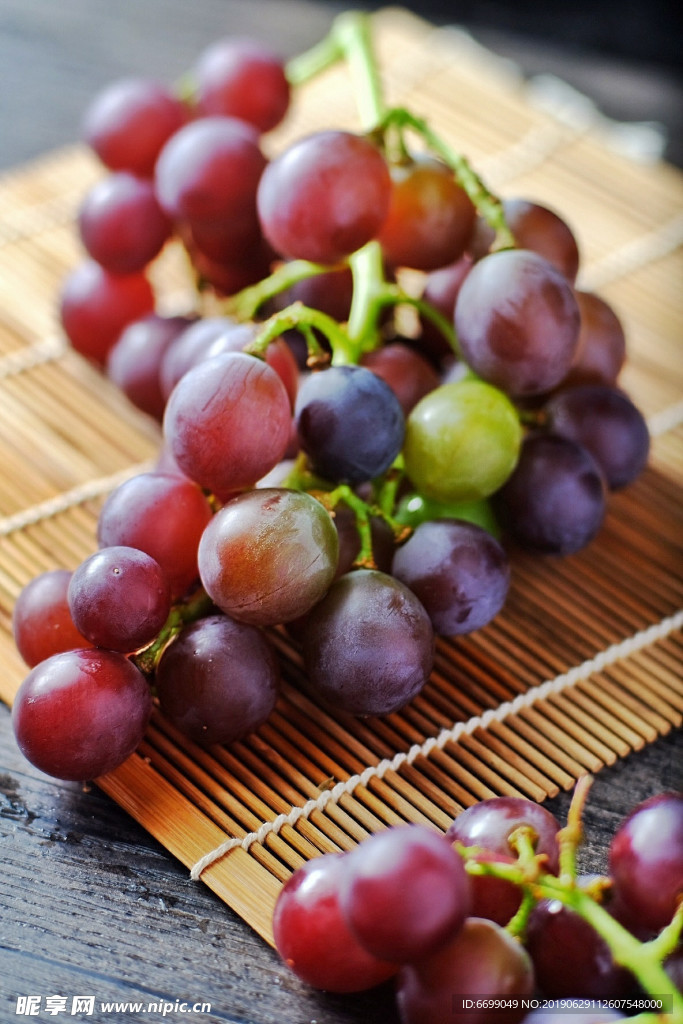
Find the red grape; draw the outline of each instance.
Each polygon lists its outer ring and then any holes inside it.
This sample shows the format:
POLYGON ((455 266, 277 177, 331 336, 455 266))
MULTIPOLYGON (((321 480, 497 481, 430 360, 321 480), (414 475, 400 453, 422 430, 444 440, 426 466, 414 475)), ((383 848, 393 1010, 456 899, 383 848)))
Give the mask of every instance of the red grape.
POLYGON ((172 473, 152 472, 136 475, 118 486, 109 496, 100 512, 97 529, 99 547, 122 545, 140 549, 156 560, 165 572, 174 598, 181 597, 199 578, 197 559, 198 546, 203 531, 213 515, 211 506, 199 487, 190 479, 172 473))
POLYGON ((124 78, 111 83, 93 98, 85 113, 83 121, 83 136, 105 165, 114 170, 125 170, 151 178, 159 152, 166 141, 186 122, 188 115, 186 106, 161 83, 142 78, 124 78))
POLYGON ((28 760, 44 773, 66 780, 87 781, 114 770, 136 749, 142 739, 152 707, 150 689, 142 673, 123 654, 93 649, 78 649, 53 655, 33 668, 18 690, 12 712, 13 726, 18 745, 28 760))
POLYGON ((124 328, 108 354, 106 365, 107 375, 121 390, 134 405, 159 421, 163 418, 166 399, 160 387, 160 373, 166 354, 193 321, 187 317, 165 317, 152 313, 139 320, 134 321, 124 328))
POLYGON ((391 187, 389 171, 381 153, 369 140, 346 131, 330 130, 318 132, 300 139, 271 161, 265 170, 258 188, 257 205, 263 232, 275 250, 287 259, 304 259, 329 265, 337 263, 375 237, 388 211, 391 187))
POLYGON ((530 827, 535 835, 535 853, 545 857, 545 870, 556 874, 559 868, 559 851, 557 836, 560 826, 556 818, 545 808, 523 797, 493 797, 473 805, 462 812, 449 827, 447 834, 452 841, 457 841, 466 846, 477 846, 506 858, 517 854, 509 841, 510 834, 521 826, 530 827))
POLYGON ((155 296, 150 282, 142 272, 123 276, 111 274, 93 260, 86 260, 69 273, 62 286, 60 298, 60 314, 62 326, 74 349, 95 362, 103 366, 109 353, 123 329, 129 324, 153 312, 155 303, 155 296))
POLYGON ((469 881, 462 859, 442 835, 424 826, 407 825, 390 828, 366 839, 350 854, 339 897, 340 905, 351 930, 366 950, 381 959, 403 963, 427 956, 459 930, 468 914, 470 904, 469 881))
POLYGON ((432 158, 422 157, 395 165, 391 167, 392 186, 389 210, 377 237, 381 245, 385 258, 390 265, 429 271, 445 266, 462 256, 474 226, 475 209, 466 192, 456 181, 453 173, 446 165, 432 158))
POLYGON ((151 182, 127 172, 116 172, 97 182, 85 196, 78 213, 78 224, 81 239, 90 256, 113 274, 131 274, 141 271, 158 256, 172 232, 172 223, 160 207, 151 182))
POLYGON ((290 88, 282 59, 260 41, 246 38, 229 37, 215 42, 202 52, 193 70, 196 87, 196 102, 201 114, 220 114, 239 118, 250 123, 260 131, 267 132, 280 123, 289 108, 290 88))
POLYGON ((273 915, 273 931, 275 946, 282 959, 298 978, 318 989, 338 993, 361 992, 385 981, 396 973, 397 965, 379 960, 364 949, 350 931, 339 906, 339 893, 347 862, 347 854, 326 854, 305 863, 293 873, 280 892, 273 915))
POLYGON ((56 569, 44 572, 30 580, 21 591, 14 605, 12 623, 14 640, 20 654, 30 668, 52 655, 65 651, 91 645, 75 626, 70 612, 67 595, 72 572, 66 569, 56 569))
POLYGON ((516 1024, 524 1015, 522 1000, 505 998, 531 995, 534 990, 534 975, 530 958, 520 943, 492 921, 470 917, 450 941, 436 950, 432 955, 402 966, 397 977, 397 1000, 402 1024, 441 1024, 455 1018, 462 1024, 516 1024), (467 998, 474 1004, 471 1008, 464 1005, 467 998))
POLYGON ((619 827, 611 842, 609 850, 609 872, 612 878, 615 898, 621 902, 638 924, 659 930, 672 918, 677 902, 683 893, 683 794, 678 792, 665 792, 650 798, 637 806, 619 827))
POLYGON ((253 486, 283 458, 290 440, 292 417, 289 397, 281 378, 264 360, 239 352, 219 355, 201 362, 184 374, 169 397, 164 416, 164 435, 179 466, 188 476, 223 500, 238 491, 253 486))

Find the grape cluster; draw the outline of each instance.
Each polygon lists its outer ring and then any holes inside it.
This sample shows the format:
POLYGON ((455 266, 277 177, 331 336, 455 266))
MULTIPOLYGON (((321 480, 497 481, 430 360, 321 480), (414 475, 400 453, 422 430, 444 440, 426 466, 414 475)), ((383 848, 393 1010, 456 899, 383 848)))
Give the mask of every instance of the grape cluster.
POLYGON ((261 725, 278 699, 279 667, 268 630, 285 629, 301 650, 310 693, 332 712, 361 716, 390 715, 416 696, 431 675, 437 636, 458 636, 486 626, 505 604, 510 582, 509 549, 517 544, 541 553, 570 554, 586 546, 602 525, 608 492, 634 481, 647 460, 649 437, 643 416, 616 382, 625 358, 624 332, 616 315, 600 297, 577 290, 578 245, 564 218, 536 201, 493 197, 467 163, 408 110, 384 108, 375 86, 376 64, 361 21, 351 17, 330 39, 330 61, 359 54, 371 100, 372 123, 364 133, 334 128, 312 132, 272 156, 264 136, 283 121, 306 60, 285 63, 257 41, 229 38, 211 44, 175 90, 145 79, 118 80, 93 99, 84 119, 84 137, 106 171, 82 202, 77 227, 86 256, 64 282, 60 297, 61 322, 72 347, 105 371, 135 405, 163 427, 158 462, 111 492, 98 517, 98 552, 74 569, 49 571, 22 590, 13 613, 15 642, 31 670, 15 698, 14 725, 21 750, 42 770, 69 778, 95 778, 127 757, 143 736, 154 694, 163 712, 186 734, 202 744, 230 743, 261 725), (196 306, 173 316, 158 312, 150 271, 163 250, 180 247, 195 282, 196 306))
POLYGON ((358 992, 392 978, 401 1024, 441 1024, 454 1018, 472 1024, 500 1021, 556 1024, 568 1014, 586 1024, 612 1019, 609 1006, 646 1006, 646 993, 672 1001, 680 982, 683 879, 683 795, 665 791, 635 807, 610 840, 608 876, 582 876, 576 872, 575 856, 580 834, 580 808, 575 805, 565 830, 548 810, 524 798, 502 797, 487 799, 461 812, 444 835, 423 824, 394 825, 365 839, 348 853, 326 853, 298 867, 281 891, 274 911, 273 930, 277 951, 295 974, 311 986, 335 992, 358 992), (557 1011, 529 1012, 531 997, 554 1001, 557 1011), (595 1016, 580 1013, 595 1000, 605 1005, 595 1016))

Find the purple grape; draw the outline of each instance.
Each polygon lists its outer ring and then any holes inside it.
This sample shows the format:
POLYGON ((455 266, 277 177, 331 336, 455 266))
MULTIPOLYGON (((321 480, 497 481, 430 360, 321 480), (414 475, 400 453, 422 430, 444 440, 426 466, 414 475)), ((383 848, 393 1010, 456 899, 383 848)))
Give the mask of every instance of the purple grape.
POLYGON ((315 473, 330 480, 358 483, 370 480, 386 471, 400 452, 404 437, 405 421, 400 402, 387 383, 366 367, 351 365, 330 368, 310 374, 300 386, 295 408, 295 421, 302 450, 308 455, 315 473))
POLYGON ((600 468, 587 449, 573 441, 558 436, 537 434, 528 437, 523 443, 518 463, 512 474, 493 498, 494 507, 502 527, 523 547, 545 553, 566 555, 579 551, 593 539, 602 525, 606 509, 606 485, 600 468))
POLYGON ((418 597, 429 615, 436 633, 447 636, 471 632, 486 625, 502 608, 508 593, 510 576, 509 565, 503 548, 491 534, 477 525, 458 520, 443 519, 421 523, 406 542, 397 549, 392 562, 392 574, 408 586, 418 597))
POLYGON ((181 731, 201 745, 226 744, 242 738, 263 723, 271 713, 277 700, 280 672, 275 653, 264 633, 254 626, 237 622, 224 615, 211 615, 184 628, 164 652, 156 671, 156 685, 162 711, 181 731))

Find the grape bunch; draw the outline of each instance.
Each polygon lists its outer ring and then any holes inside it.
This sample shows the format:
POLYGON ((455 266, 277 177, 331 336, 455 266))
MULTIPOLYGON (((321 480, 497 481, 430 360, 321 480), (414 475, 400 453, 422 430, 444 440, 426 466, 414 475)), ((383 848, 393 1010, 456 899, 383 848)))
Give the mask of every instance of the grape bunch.
POLYGON ((158 461, 111 492, 97 520, 97 551, 76 568, 47 571, 19 593, 13 620, 16 645, 30 669, 14 703, 13 723, 20 748, 41 770, 68 779, 93 779, 120 764, 141 741, 154 701, 182 732, 202 744, 231 743, 263 724, 277 702, 281 671, 269 630, 284 630, 301 651, 309 694, 333 713, 366 717, 394 713, 417 695, 431 676, 437 636, 456 637, 485 627, 506 604, 513 547, 566 556, 586 546, 601 528, 609 492, 633 482, 647 462, 649 439, 644 417, 617 382, 626 355, 623 325, 604 299, 576 287, 580 252, 566 220, 537 201, 494 197, 468 163, 414 113, 384 106, 364 16, 341 16, 322 45, 286 63, 257 41, 229 38, 212 43, 175 89, 138 77, 117 81, 94 98, 84 118, 84 138, 101 162, 104 174, 82 201, 76 225, 85 256, 63 283, 59 305, 62 327, 73 348, 103 371, 161 429, 158 461), (272 153, 268 134, 285 120, 296 88, 330 63, 347 58, 359 71, 359 101, 365 130, 321 128, 272 153), (182 253, 193 283, 193 305, 172 315, 159 312, 151 271, 171 246, 182 253))
POLYGON ((581 837, 581 811, 589 780, 582 780, 576 791, 565 830, 548 810, 524 798, 494 797, 461 811, 445 835, 424 824, 394 825, 365 839, 349 852, 325 853, 297 868, 280 892, 273 915, 274 942, 281 957, 301 980, 314 987, 338 993, 358 992, 391 980, 401 1024, 444 1024, 454 1018, 472 1024, 500 1021, 557 1024, 570 1015, 585 1024, 627 1017, 612 1007, 655 1008, 646 997, 667 998, 666 1012, 683 1012, 681 926, 683 922, 683 794, 665 791, 635 807, 611 839, 607 876, 583 876, 576 871, 577 847, 581 837), (531 1010, 541 1000, 549 1001, 557 1009, 531 1010))

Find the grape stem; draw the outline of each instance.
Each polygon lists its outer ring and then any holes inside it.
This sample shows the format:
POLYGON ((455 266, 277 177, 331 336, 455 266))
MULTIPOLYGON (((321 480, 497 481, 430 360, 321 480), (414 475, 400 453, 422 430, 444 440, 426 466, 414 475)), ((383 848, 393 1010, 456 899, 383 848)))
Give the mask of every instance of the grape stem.
POLYGON ((662 964, 664 960, 676 947, 683 931, 683 901, 678 907, 671 922, 653 940, 641 942, 617 921, 599 901, 607 883, 584 889, 577 882, 576 857, 578 847, 583 838, 583 812, 592 781, 589 775, 578 780, 568 814, 567 825, 557 834, 560 850, 560 872, 558 877, 544 871, 545 855, 535 855, 531 830, 521 827, 511 834, 510 840, 519 855, 516 864, 478 860, 481 850, 455 842, 454 847, 462 856, 468 873, 475 875, 487 875, 507 880, 518 886, 523 894, 522 905, 507 927, 514 935, 521 935, 531 907, 540 900, 557 900, 586 920, 608 945, 614 961, 631 972, 648 995, 655 997, 672 994, 672 1017, 643 1014, 643 1020, 683 1021, 683 995, 676 991, 662 964))
POLYGON ((143 674, 149 677, 153 676, 162 654, 168 645, 186 624, 196 621, 208 614, 213 606, 211 600, 203 589, 199 589, 186 600, 173 606, 164 625, 153 643, 132 657, 133 662, 143 674))

